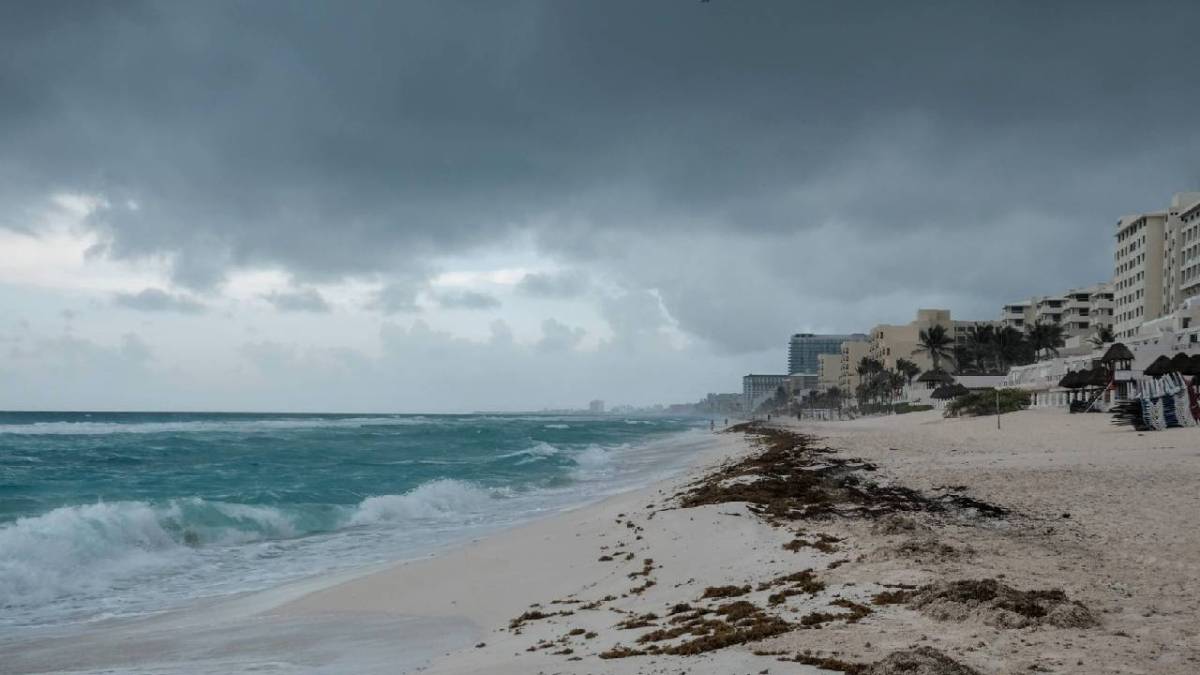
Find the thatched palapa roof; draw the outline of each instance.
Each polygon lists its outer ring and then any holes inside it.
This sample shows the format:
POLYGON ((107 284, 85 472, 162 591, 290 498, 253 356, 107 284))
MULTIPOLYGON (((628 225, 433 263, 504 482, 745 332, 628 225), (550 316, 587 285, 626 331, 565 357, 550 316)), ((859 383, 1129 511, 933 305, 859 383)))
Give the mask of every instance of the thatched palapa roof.
POLYGON ((916 378, 918 382, 929 383, 943 383, 948 384, 954 382, 954 378, 945 371, 940 369, 926 371, 916 378))
POLYGON ((1155 377, 1160 377, 1170 372, 1174 372, 1174 368, 1170 358, 1164 355, 1160 356, 1143 371, 1145 375, 1155 377))
POLYGON ((1190 359, 1185 353, 1180 352, 1175 354, 1171 359, 1171 364, 1173 372, 1184 373, 1184 371, 1190 369, 1190 359))
POLYGON ((932 398, 941 400, 954 398, 968 394, 971 391, 966 387, 958 383, 939 386, 929 395, 932 398))
POLYGON ((1101 366, 1096 366, 1086 373, 1086 386, 1101 387, 1106 387, 1110 382, 1108 370, 1101 366))
POLYGON ((1185 371, 1181 371, 1181 374, 1193 376, 1200 376, 1200 354, 1194 354, 1189 357, 1189 368, 1185 371))
POLYGON ((1077 371, 1068 371, 1059 381, 1058 386, 1061 387, 1071 389, 1076 389, 1086 385, 1082 382, 1080 377, 1081 373, 1077 371))
POLYGON ((1106 363, 1110 363, 1114 361, 1132 361, 1134 357, 1131 351, 1122 343, 1117 342, 1112 344, 1101 358, 1100 361, 1106 363))

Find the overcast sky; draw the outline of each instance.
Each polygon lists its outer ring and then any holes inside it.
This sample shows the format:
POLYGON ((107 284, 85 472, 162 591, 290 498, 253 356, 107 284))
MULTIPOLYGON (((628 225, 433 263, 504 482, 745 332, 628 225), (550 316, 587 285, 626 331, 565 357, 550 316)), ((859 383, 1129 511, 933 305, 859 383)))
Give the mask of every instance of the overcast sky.
POLYGON ((744 372, 782 372, 789 333, 866 331, 875 323, 908 321, 918 307, 948 307, 958 318, 996 318, 1002 302, 1106 280, 1111 274, 1113 225, 1122 214, 1165 207, 1173 192, 1200 188, 1200 6, 1193 2, 844 2, 639 0, 582 2, 255 2, 8 2, 0 11, 0 408, 415 411, 510 409, 694 400, 711 391, 737 391, 744 372))

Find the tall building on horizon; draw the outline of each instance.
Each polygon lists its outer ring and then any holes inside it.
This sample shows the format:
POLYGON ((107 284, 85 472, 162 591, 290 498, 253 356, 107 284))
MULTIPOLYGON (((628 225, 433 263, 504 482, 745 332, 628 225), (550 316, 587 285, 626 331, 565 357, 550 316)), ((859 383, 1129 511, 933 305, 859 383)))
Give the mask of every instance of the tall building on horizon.
POLYGON ((804 333, 797 333, 790 336, 788 355, 788 374, 808 374, 816 376, 820 373, 819 354, 840 354, 842 342, 867 341, 868 336, 860 333, 839 335, 804 333))

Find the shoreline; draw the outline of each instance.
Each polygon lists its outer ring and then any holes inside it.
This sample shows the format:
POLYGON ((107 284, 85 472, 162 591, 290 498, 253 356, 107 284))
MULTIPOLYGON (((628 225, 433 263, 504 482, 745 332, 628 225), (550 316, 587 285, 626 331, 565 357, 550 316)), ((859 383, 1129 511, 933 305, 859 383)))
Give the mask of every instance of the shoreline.
MULTIPOLYGON (((387 625, 401 626, 412 634, 409 648, 432 641, 438 644, 437 650, 402 660, 410 669, 423 666, 428 657, 454 646, 470 646, 478 630, 476 624, 454 612, 409 613, 387 608, 364 611, 293 611, 285 607, 328 590, 354 584, 357 580, 413 566, 429 565, 500 538, 516 536, 523 531, 589 511, 703 470, 707 464, 725 458, 730 450, 730 437, 692 430, 679 432, 672 441, 698 447, 696 454, 668 470, 670 475, 647 484, 620 487, 616 493, 597 495, 554 512, 445 545, 415 557, 318 573, 263 589, 195 600, 183 606, 147 616, 109 618, 80 623, 25 628, 16 640, 0 635, 0 673, 68 671, 139 672, 210 672, 204 663, 171 657, 171 652, 212 652, 219 644, 244 642, 238 634, 252 628, 266 641, 277 641, 290 633, 301 633, 298 642, 328 642, 330 647, 345 646, 358 654, 355 658, 297 664, 294 672, 345 672, 346 667, 361 672, 373 672, 371 658, 361 658, 364 651, 379 652, 375 667, 381 672, 396 672, 397 655, 392 634, 374 644, 353 644, 356 635, 331 635, 331 628, 344 623, 351 613, 364 629, 386 632, 387 625), (131 642, 168 643, 171 649, 134 647, 132 657, 119 644, 131 642), (211 632, 204 645, 194 645, 183 633, 192 631, 211 632), (432 634, 420 629, 419 624, 438 627, 432 634), (447 631, 455 631, 458 641, 446 641, 447 631)), ((227 668, 279 666, 276 659, 266 658, 252 662, 222 660, 211 672, 228 672, 227 668)))
MULTIPOLYGON (((1188 429, 1142 434, 1109 426, 1108 416, 1029 411, 1005 415, 999 431, 993 418, 944 419, 934 411, 840 422, 778 420, 743 433, 718 434, 687 470, 674 477, 490 535, 432 557, 391 565, 280 597, 239 618, 194 616, 188 630, 212 629, 211 641, 177 669, 157 667, 154 672, 229 672, 248 663, 210 660, 223 647, 284 672, 575 673, 777 672, 888 675, 915 663, 957 675, 1029 672, 1095 673, 1194 673, 1200 665, 1200 641, 1193 620, 1199 611, 1200 535, 1187 519, 1199 505, 1200 457, 1188 429)), ((135 652, 157 638, 152 620, 127 646, 135 652)), ((71 644, 94 658, 96 643, 71 644)))

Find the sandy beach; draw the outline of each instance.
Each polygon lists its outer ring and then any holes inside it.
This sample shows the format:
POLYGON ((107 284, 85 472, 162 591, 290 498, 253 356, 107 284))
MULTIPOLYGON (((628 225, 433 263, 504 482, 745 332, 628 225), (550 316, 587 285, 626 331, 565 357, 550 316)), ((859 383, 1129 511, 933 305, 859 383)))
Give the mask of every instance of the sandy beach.
POLYGON ((207 633, 206 646, 183 657, 214 664, 238 650, 252 650, 281 672, 565 673, 802 672, 1073 673, 1193 673, 1200 669, 1200 640, 1197 636, 1199 536, 1191 521, 1199 505, 1200 452, 1190 429, 1143 434, 1110 426, 1108 416, 1030 410, 995 418, 945 420, 935 412, 824 423, 781 422, 781 427, 814 437, 792 474, 822 477, 806 488, 840 496, 796 509, 797 501, 721 501, 755 481, 741 470, 763 451, 761 435, 720 433, 687 474, 495 535, 428 559, 386 567, 348 580, 325 579, 123 629, 123 641, 66 642, 52 637, 19 651, 3 672, 34 672, 51 652, 63 669, 156 663, 167 673, 164 644, 207 633), (952 597, 947 582, 977 582, 966 597, 952 597), (902 671, 904 658, 922 659, 930 671, 902 671), (688 496, 715 501, 682 508, 688 496), (423 649, 410 648, 415 634, 423 649))

